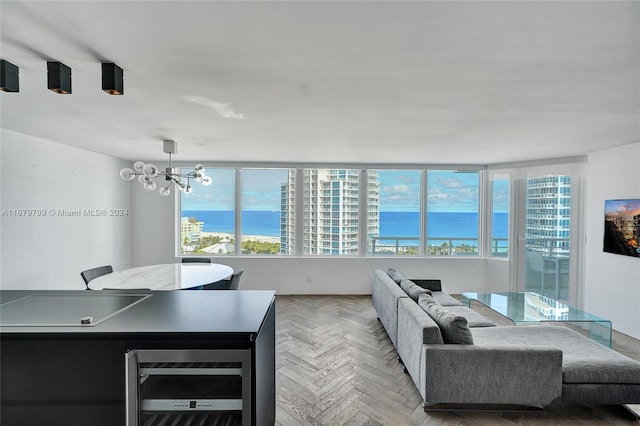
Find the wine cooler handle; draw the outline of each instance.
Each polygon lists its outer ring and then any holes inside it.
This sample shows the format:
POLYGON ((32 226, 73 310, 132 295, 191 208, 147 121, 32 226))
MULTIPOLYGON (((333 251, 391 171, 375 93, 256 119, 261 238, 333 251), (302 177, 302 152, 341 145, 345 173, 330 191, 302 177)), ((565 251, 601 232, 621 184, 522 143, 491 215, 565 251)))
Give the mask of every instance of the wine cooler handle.
POLYGON ((126 385, 125 394, 126 416, 126 426, 138 426, 138 371, 137 352, 134 350, 125 353, 125 379, 126 385))

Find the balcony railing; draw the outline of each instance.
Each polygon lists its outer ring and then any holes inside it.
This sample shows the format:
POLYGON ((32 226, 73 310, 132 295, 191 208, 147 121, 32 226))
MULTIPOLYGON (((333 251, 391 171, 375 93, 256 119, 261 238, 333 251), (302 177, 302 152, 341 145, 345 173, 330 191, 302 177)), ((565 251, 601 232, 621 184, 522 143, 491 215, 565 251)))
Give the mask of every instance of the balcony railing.
POLYGON ((570 251, 570 238, 540 237, 532 237, 526 236, 526 250, 529 251, 541 252, 544 256, 551 257, 567 257, 570 251))
POLYGON ((508 238, 499 238, 495 237, 491 239, 491 257, 508 257, 509 250, 508 243, 508 238))
POLYGON ((570 247, 568 238, 539 237, 535 238, 527 237, 525 256, 525 264, 526 268, 525 277, 525 290, 530 291, 534 291, 540 294, 562 300, 568 300, 569 294, 569 278, 570 270, 569 266, 570 258, 570 247))
MULTIPOLYGON (((370 254, 375 255, 420 255, 420 237, 390 236, 376 236, 374 237, 369 237, 370 254)), ((474 256, 478 255, 478 238, 443 237, 426 238, 427 246, 427 254, 438 256, 463 256, 467 255, 474 256)))

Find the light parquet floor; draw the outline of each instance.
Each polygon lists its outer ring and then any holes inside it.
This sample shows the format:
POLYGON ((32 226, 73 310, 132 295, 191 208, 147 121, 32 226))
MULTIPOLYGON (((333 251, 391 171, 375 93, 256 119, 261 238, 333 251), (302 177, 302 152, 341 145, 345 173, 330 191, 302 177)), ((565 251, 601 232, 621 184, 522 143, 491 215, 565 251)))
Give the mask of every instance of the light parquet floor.
POLYGON ((553 407, 543 412, 534 413, 444 412, 424 413, 420 395, 411 378, 397 361, 397 354, 382 325, 378 321, 369 296, 277 296, 276 309, 276 425, 288 426, 307 425, 387 425, 392 426, 417 425, 625 425, 639 423, 626 419, 607 406, 585 406, 553 407))

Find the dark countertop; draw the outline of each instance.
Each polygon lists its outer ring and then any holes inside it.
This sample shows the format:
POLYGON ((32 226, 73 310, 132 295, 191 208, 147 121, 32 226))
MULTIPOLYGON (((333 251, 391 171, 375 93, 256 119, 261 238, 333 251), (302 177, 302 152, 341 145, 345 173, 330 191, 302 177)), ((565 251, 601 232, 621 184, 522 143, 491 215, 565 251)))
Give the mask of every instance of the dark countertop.
POLYGON ((140 334, 225 333, 257 333, 275 297, 275 291, 270 290, 260 291, 214 291, 192 290, 170 291, 108 291, 26 290, 22 291, 4 290, 0 292, 0 332, 6 336, 22 334, 77 334, 140 334), (95 325, 80 325, 80 315, 92 315, 95 325), (105 306, 104 314, 95 314, 105 306), (43 325, 52 323, 60 325, 43 325))

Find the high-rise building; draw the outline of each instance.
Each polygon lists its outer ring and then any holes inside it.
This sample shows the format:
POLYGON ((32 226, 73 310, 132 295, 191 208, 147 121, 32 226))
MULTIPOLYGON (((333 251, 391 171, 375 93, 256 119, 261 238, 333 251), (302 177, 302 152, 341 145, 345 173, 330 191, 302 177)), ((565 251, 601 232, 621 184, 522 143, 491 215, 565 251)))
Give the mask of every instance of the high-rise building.
POLYGON ((565 257, 569 255, 571 203, 571 176, 546 176, 538 178, 531 178, 527 180, 526 222, 525 233, 527 244, 527 250, 538 252, 550 257, 565 257))
POLYGON ((287 182, 281 185, 281 205, 280 228, 280 254, 293 255, 296 255, 295 246, 295 191, 296 187, 295 182, 295 170, 289 170, 287 178, 287 182))
POLYGON ((188 244, 200 241, 204 222, 197 221, 195 218, 185 217, 181 217, 181 242, 184 244, 188 244))
MULTIPOLYGON (((303 229, 304 254, 348 255, 359 253, 359 170, 331 169, 305 169, 304 174, 303 229)), ((287 183, 281 186, 281 254, 295 254, 295 234, 294 230, 295 208, 295 191, 294 172, 290 170, 287 183)), ((369 212, 367 218, 367 236, 377 236, 379 232, 379 179, 377 173, 369 173, 367 185, 367 197, 369 201, 369 212)))

